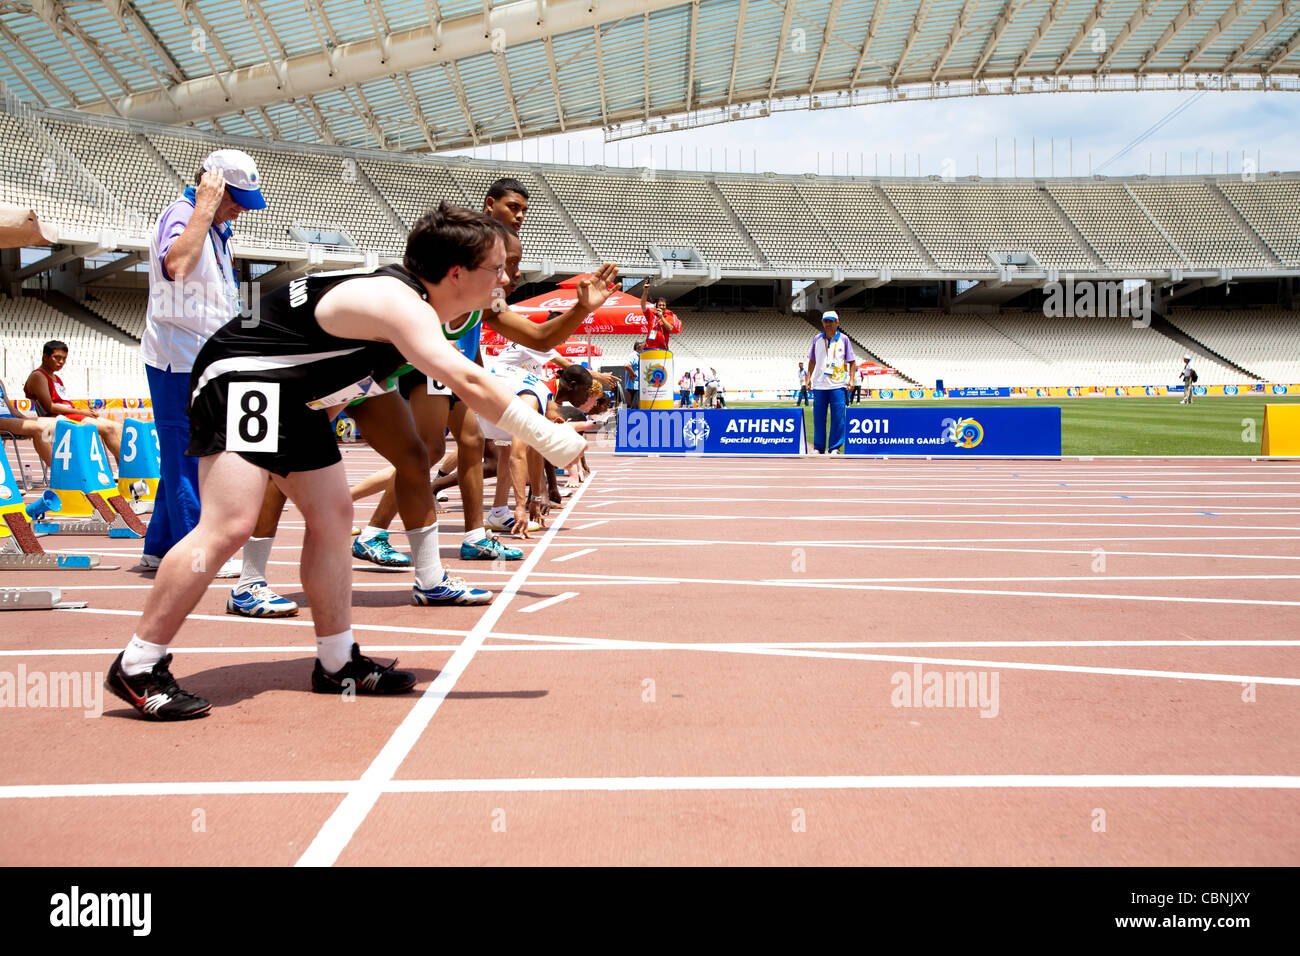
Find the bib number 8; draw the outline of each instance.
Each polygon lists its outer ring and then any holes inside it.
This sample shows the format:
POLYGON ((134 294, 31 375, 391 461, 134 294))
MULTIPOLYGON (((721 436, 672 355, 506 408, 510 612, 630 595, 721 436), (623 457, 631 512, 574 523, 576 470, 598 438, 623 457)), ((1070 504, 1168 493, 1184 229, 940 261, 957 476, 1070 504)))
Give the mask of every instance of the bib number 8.
POLYGON ((279 426, 279 383, 231 383, 228 388, 227 407, 226 448, 231 451, 274 453, 278 451, 279 426))

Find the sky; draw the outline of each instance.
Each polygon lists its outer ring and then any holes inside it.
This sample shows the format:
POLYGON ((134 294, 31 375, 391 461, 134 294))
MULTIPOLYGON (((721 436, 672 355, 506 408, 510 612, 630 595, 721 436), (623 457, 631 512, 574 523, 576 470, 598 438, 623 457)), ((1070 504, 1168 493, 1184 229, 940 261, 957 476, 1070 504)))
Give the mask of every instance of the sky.
POLYGON ((893 175, 906 175, 922 175, 966 176, 995 174, 1005 176, 1052 175, 1052 154, 1057 176, 1069 175, 1072 145, 1074 175, 1175 174, 1198 172, 1216 172, 1241 173, 1244 150, 1248 171, 1300 171, 1300 92, 1204 92, 1182 91, 1026 94, 890 103, 850 108, 779 113, 770 117, 654 135, 605 144, 600 129, 455 153, 488 158, 635 167, 781 173, 830 172, 872 175, 893 175), (1113 157, 1163 119, 1165 123, 1123 156, 1113 157))

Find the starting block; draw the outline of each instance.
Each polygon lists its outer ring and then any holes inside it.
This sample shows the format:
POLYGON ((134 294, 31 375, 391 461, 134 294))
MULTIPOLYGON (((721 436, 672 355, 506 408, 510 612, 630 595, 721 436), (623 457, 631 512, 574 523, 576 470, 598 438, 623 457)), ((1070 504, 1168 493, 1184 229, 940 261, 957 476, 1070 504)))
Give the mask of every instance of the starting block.
POLYGON ((0 455, 0 570, 33 570, 88 569, 100 566, 100 555, 54 555, 45 553, 28 521, 28 516, 38 520, 48 511, 59 506, 59 497, 49 490, 31 504, 25 505, 9 470, 5 456, 0 455))
POLYGON ((36 587, 32 588, 0 588, 0 610, 37 610, 83 608, 89 606, 87 601, 63 602, 61 590, 55 587, 36 587))
POLYGON ((124 421, 117 487, 120 495, 135 502, 151 502, 155 499, 160 477, 160 443, 154 422, 127 417, 124 421))
POLYGON ((80 534, 85 535, 106 534, 111 538, 143 538, 146 528, 128 503, 119 495, 113 495, 106 500, 98 492, 88 492, 85 497, 97 515, 87 520, 36 523, 32 526, 38 534, 80 534))

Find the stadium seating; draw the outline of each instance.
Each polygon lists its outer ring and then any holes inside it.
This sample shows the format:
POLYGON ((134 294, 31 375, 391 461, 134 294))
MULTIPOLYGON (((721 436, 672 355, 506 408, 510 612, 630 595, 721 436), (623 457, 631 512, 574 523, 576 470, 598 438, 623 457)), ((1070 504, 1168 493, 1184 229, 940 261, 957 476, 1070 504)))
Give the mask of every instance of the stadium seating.
MULTIPOLYGON (((1173 311, 1168 318, 1173 324, 1199 342, 1269 382, 1300 383, 1300 313, 1277 310, 1267 310, 1255 312, 1199 311, 1182 309, 1173 311)), ((1229 381, 1240 381, 1242 377, 1238 374, 1229 381)), ((1197 362, 1198 375, 1202 365, 1197 362)))
POLYGON ((1213 187, 1203 183, 1167 183, 1137 182, 1129 187, 1171 239, 1197 268, 1268 268, 1271 262, 1256 250, 1242 230, 1231 219, 1210 192, 1213 187))
POLYGON ((127 291, 96 289, 92 294, 94 299, 84 303, 85 307, 91 310, 115 327, 138 340, 143 336, 148 305, 148 297, 144 291, 127 291))
POLYGON ((148 394, 147 384, 137 347, 123 344, 90 328, 38 299, 27 297, 16 300, 0 296, 0 341, 3 345, 4 380, 11 396, 21 397, 23 383, 31 371, 40 365, 44 343, 52 339, 63 341, 69 346, 68 364, 62 374, 68 398, 115 397, 142 397, 148 394))
POLYGON ((942 269, 992 269, 991 252, 1028 250, 1043 268, 1080 271, 1093 269, 1092 260, 1068 232, 1036 188, 1027 186, 956 183, 943 184, 887 183, 882 189, 942 269))
POLYGON ((1229 200, 1285 266, 1292 268, 1300 267, 1300 230, 1296 225, 1300 218, 1300 181, 1261 181, 1251 183, 1220 183, 1219 187, 1229 200))
POLYGON ((1051 183, 1047 189, 1086 240, 1111 269, 1184 268, 1187 264, 1161 235, 1159 230, 1122 186, 1102 183, 1097 184, 1051 183))

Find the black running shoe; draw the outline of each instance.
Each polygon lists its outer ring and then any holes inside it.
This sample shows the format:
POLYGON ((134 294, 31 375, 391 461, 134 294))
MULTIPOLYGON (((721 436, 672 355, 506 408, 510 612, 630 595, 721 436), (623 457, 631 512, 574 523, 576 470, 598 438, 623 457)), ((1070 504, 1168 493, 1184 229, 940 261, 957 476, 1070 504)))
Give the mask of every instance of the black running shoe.
POLYGON ((394 670, 397 660, 384 667, 360 653, 359 645, 353 643, 351 651, 351 660, 341 669, 333 674, 325 672, 319 659, 316 660, 312 676, 312 690, 317 693, 342 694, 349 691, 358 694, 384 695, 404 693, 412 689, 416 682, 416 675, 411 672, 394 670))
POLYGON ((119 654, 110 669, 105 681, 106 688, 147 717, 163 721, 182 720, 205 716, 212 707, 208 700, 181 690, 168 668, 173 656, 169 654, 158 661, 148 673, 132 676, 125 675, 120 668, 123 654, 119 654))

